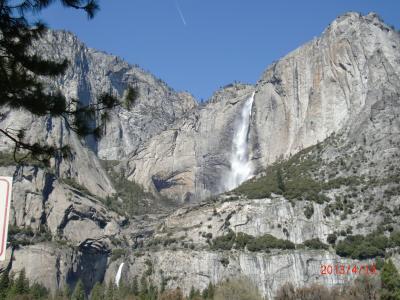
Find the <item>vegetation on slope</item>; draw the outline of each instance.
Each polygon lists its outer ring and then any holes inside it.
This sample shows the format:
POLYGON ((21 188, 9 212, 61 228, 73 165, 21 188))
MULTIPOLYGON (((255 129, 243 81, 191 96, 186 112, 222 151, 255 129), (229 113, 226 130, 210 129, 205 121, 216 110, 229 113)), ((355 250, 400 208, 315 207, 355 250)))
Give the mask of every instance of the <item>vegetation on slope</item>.
POLYGON ((291 241, 277 238, 269 234, 267 234, 257 237, 241 232, 236 234, 232 231, 229 231, 228 233, 222 236, 217 237, 213 239, 210 245, 211 249, 216 250, 225 250, 238 249, 242 250, 246 249, 252 252, 258 252, 263 251, 268 252, 272 249, 276 249, 287 250, 298 248, 321 249, 328 249, 328 245, 324 244, 318 239, 309 240, 300 245, 297 245, 292 242, 291 241))
POLYGON ((314 152, 318 147, 318 145, 304 149, 287 160, 281 160, 268 167, 265 171, 265 176, 253 179, 246 182, 237 188, 234 192, 245 196, 250 199, 258 199, 270 197, 271 193, 283 195, 286 199, 293 200, 307 200, 321 204, 330 200, 323 193, 328 190, 340 188, 342 186, 354 186, 358 185, 364 181, 363 177, 352 176, 346 177, 339 177, 326 181, 320 178, 321 161, 314 152))
POLYGON ((157 211, 157 208, 160 208, 160 204, 167 206, 171 205, 170 200, 164 197, 160 197, 156 198, 152 193, 146 192, 142 186, 134 182, 127 180, 125 176, 122 172, 115 172, 114 167, 118 165, 118 161, 110 161, 102 160, 101 162, 104 168, 107 172, 117 192, 113 197, 108 197, 103 201, 107 207, 119 213, 119 214, 131 216, 157 211))
MULTIPOLYGON (((277 238, 269 234, 265 234, 261 236, 257 237, 241 232, 236 234, 231 229, 227 234, 214 238, 210 244, 211 249, 216 250, 227 250, 236 249, 247 250, 253 252, 268 252, 272 249, 279 249, 283 250, 292 249, 303 249, 328 250, 329 246, 318 239, 305 240, 303 244, 295 244, 290 241, 277 238)), ((365 236, 361 235, 348 235, 343 239, 336 243, 337 237, 332 235, 328 236, 328 241, 339 256, 362 260, 380 257, 385 257, 386 251, 388 249, 400 247, 400 231, 395 231, 391 233, 390 237, 386 237, 384 232, 376 231, 365 236)))
POLYGON ((380 257, 384 257, 386 249, 392 248, 400 246, 400 232, 392 232, 390 237, 386 237, 383 233, 376 231, 365 236, 359 235, 349 235, 347 236, 336 244, 335 249, 337 254, 343 257, 350 257, 354 259, 366 259, 380 257))

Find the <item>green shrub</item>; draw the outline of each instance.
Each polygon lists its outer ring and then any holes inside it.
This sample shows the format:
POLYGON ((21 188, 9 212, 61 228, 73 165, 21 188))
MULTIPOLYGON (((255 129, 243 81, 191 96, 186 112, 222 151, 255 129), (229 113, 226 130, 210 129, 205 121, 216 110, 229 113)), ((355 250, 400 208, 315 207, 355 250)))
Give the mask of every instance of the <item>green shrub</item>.
POLYGON ((308 220, 309 219, 310 219, 314 213, 314 208, 312 203, 310 204, 306 206, 305 206, 304 210, 304 214, 308 220))
POLYGON ((400 231, 396 232, 391 232, 390 238, 392 246, 396 247, 400 246, 400 231))
POLYGON ((84 194, 93 196, 93 194, 85 187, 81 185, 73 178, 61 178, 60 181, 65 184, 68 185, 73 188, 79 191, 84 194))
MULTIPOLYGON (((144 188, 140 185, 132 181, 129 181, 122 172, 118 173, 114 171, 113 167, 119 163, 116 161, 112 161, 102 160, 101 162, 103 166, 107 172, 117 192, 113 197, 108 197, 105 199, 103 201, 106 206, 116 212, 122 215, 127 215, 129 216, 147 213, 151 210, 151 206, 147 207, 143 204, 145 199, 151 200, 155 200, 155 198, 151 193, 145 192, 144 188), (123 199, 123 201, 119 201, 119 198, 123 199)), ((161 197, 158 202, 162 201, 165 203, 169 203, 169 199, 161 197)))
POLYGON ((244 300, 242 299, 251 300, 262 300, 263 298, 255 285, 250 281, 246 278, 232 278, 218 284, 215 289, 214 300, 244 300))
POLYGON ((221 264, 225 267, 227 267, 229 264, 229 259, 230 258, 224 257, 220 259, 221 264))
POLYGON ((235 241, 235 237, 236 237, 234 232, 230 230, 228 233, 222 236, 219 236, 213 239, 212 245, 212 249, 217 250, 231 250, 233 245, 235 241))
POLYGON ((307 248, 314 249, 318 249, 316 250, 322 249, 327 250, 329 248, 328 245, 327 245, 323 243, 317 238, 309 240, 307 240, 303 243, 307 248))
POLYGON ((384 259, 380 257, 378 257, 375 259, 375 263, 377 270, 381 270, 383 267, 384 263, 384 259))
POLYGON ((126 250, 125 249, 117 248, 112 250, 112 254, 110 260, 111 262, 115 261, 120 258, 126 254, 126 250))
POLYGON ((245 249, 246 247, 250 251, 267 251, 270 249, 295 249, 295 244, 287 240, 279 239, 269 234, 264 235, 259 237, 254 237, 250 235, 240 232, 236 235, 233 231, 229 231, 226 235, 215 238, 212 243, 211 248, 214 250, 231 250, 234 245, 236 249, 245 249))
POLYGON ((385 299, 389 300, 393 299, 395 300, 400 299, 400 276, 398 271, 391 260, 387 260, 384 264, 381 273, 382 290, 381 291, 381 299, 385 300, 385 299))
POLYGON ((327 242, 330 244, 334 245, 335 244, 337 239, 337 235, 334 233, 330 234, 329 234, 327 238, 327 242))
POLYGON ((255 238, 249 241, 247 248, 250 251, 263 251, 271 249, 295 249, 295 244, 287 240, 285 240, 279 239, 269 234, 265 234, 265 235, 258 237, 255 238))
POLYGON ((244 249, 247 245, 248 243, 254 239, 254 237, 245 233, 239 232, 236 236, 235 244, 235 248, 238 249, 244 249))
POLYGON ((343 257, 350 257, 354 259, 364 259, 380 257, 384 257, 386 248, 390 247, 393 242, 382 234, 377 232, 374 232, 366 236, 358 235, 349 235, 343 240, 338 242, 336 246, 336 253, 343 257))

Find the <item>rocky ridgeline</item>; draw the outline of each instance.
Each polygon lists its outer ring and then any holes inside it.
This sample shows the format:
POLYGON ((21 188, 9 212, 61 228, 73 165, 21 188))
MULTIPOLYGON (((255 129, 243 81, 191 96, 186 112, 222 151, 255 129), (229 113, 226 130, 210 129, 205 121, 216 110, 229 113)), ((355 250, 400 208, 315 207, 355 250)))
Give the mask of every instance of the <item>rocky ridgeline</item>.
MULTIPOLYGON (((24 267, 30 280, 40 282, 52 290, 61 289, 82 279, 88 292, 96 281, 112 281, 123 261, 122 281, 129 282, 143 276, 157 284, 164 283, 171 288, 180 286, 187 294, 192 286, 200 289, 229 277, 242 274, 248 276, 266 296, 272 297, 277 289, 288 281, 300 286, 318 282, 330 286, 344 284, 354 276, 320 275, 320 264, 360 264, 372 262, 340 257, 336 254, 339 243, 352 234, 389 236, 399 230, 400 200, 399 176, 400 134, 400 35, 373 14, 365 16, 350 12, 338 18, 317 38, 287 55, 267 69, 255 86, 236 84, 221 89, 204 105, 200 105, 188 94, 175 92, 150 74, 115 57, 86 47, 71 34, 64 32, 49 32, 37 48, 39 53, 54 59, 67 58, 71 64, 66 74, 50 83, 71 98, 78 98, 87 104, 102 92, 111 91, 119 97, 129 85, 139 88, 140 96, 131 111, 120 108, 113 111, 104 136, 100 141, 78 139, 73 132, 69 132, 61 120, 49 118, 34 118, 21 111, 2 110, 0 126, 13 128, 28 127, 27 139, 37 139, 60 146, 70 144, 73 151, 72 160, 54 159, 48 169, 32 161, 16 167, 9 153, 12 145, 1 139, 0 174, 14 176, 9 255, 1 270, 8 268, 16 272, 24 267), (257 176, 231 193, 222 194, 224 177, 229 171, 233 135, 242 106, 255 91, 249 135, 249 152, 257 176), (183 203, 189 204, 172 212, 168 212, 183 203), (276 244, 270 248, 266 240, 276 244)), ((382 250, 399 261, 395 241, 382 250)))

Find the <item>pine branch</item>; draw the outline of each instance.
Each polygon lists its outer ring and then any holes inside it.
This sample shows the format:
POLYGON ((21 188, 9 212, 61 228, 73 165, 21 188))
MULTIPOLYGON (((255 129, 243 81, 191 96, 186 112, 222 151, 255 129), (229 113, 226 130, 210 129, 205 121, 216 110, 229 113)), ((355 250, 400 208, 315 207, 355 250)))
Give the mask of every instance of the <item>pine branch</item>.
POLYGON ((13 141, 15 145, 13 151, 14 160, 18 163, 25 161, 28 157, 32 157, 32 158, 41 162, 48 166, 49 162, 49 158, 59 156, 65 158, 69 157, 71 154, 71 150, 69 146, 58 147, 54 147, 46 145, 41 145, 37 143, 32 144, 23 142, 22 139, 24 135, 24 130, 19 130, 17 136, 12 135, 10 132, 4 129, 0 128, 0 132, 12 141, 13 141), (16 155, 19 150, 27 150, 26 155, 22 159, 18 159, 16 155))

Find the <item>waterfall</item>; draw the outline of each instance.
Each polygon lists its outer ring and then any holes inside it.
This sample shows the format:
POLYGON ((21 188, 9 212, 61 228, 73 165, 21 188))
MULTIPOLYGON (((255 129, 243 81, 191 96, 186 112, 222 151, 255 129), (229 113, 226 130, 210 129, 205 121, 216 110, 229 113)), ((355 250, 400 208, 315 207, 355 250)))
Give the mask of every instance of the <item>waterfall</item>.
POLYGON ((251 114, 255 93, 253 92, 251 96, 245 103, 243 106, 239 122, 236 127, 232 145, 232 153, 230 163, 230 170, 227 177, 225 186, 226 190, 231 190, 237 187, 243 182, 248 179, 252 176, 253 169, 251 161, 249 161, 248 148, 248 136, 250 121, 251 114))
POLYGON ((125 263, 121 263, 116 274, 115 281, 116 286, 119 287, 119 283, 121 278, 122 271, 124 264, 125 263))

